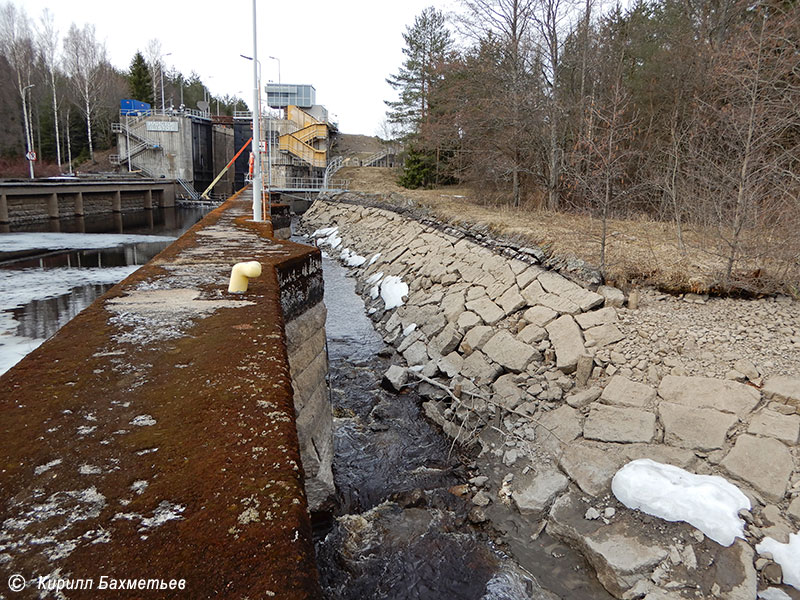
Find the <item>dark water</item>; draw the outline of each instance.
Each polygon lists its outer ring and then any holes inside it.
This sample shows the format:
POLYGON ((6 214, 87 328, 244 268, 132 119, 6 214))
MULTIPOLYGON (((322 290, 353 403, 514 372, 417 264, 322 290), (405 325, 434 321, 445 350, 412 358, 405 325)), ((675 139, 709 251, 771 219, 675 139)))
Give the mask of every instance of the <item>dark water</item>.
POLYGON ((470 458, 462 456, 447 437, 421 414, 421 398, 413 389, 398 396, 379 387, 383 372, 392 364, 392 352, 376 332, 344 266, 324 258, 325 298, 328 314, 329 374, 334 415, 334 476, 339 498, 334 518, 325 534, 319 536, 316 547, 321 581, 327 600, 441 600, 448 599, 503 600, 556 598, 541 589, 532 576, 493 546, 492 532, 473 525, 467 517, 472 505, 448 490, 470 478, 470 458))

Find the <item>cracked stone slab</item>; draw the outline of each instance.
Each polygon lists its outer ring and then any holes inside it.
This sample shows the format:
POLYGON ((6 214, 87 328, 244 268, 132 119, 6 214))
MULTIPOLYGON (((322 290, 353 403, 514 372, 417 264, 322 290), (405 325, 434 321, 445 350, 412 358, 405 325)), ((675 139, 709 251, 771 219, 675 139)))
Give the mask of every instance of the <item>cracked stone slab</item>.
POLYGON ((509 370, 515 372, 520 372, 524 370, 534 357, 538 355, 537 351, 529 345, 515 339, 513 335, 506 330, 500 330, 485 343, 483 351, 490 359, 509 370))
POLYGON ((621 375, 615 375, 606 386, 601 396, 601 400, 608 404, 620 406, 631 406, 641 408, 649 407, 653 404, 656 398, 656 391, 648 385, 632 381, 621 375))
POLYGON ((582 329, 586 330, 598 326, 616 323, 618 319, 617 311, 614 307, 608 306, 597 310, 589 311, 575 316, 576 320, 582 329))
POLYGON ((545 326, 556 353, 556 367, 566 374, 574 372, 577 367, 579 357, 585 352, 583 336, 580 329, 574 319, 569 315, 564 315, 545 326))
POLYGON ((753 417, 748 429, 748 433, 771 437, 782 441, 790 445, 796 445, 800 439, 800 415, 785 415, 766 409, 753 417))
POLYGON ((548 510, 557 496, 567 489, 570 480, 556 469, 551 467, 540 469, 528 484, 512 492, 512 497, 521 515, 537 518, 548 510))
POLYGON ((599 404, 594 404, 584 424, 584 438, 602 441, 627 443, 638 442, 648 443, 654 440, 656 433, 656 417, 652 412, 631 408, 616 407, 599 404))
POLYGON ((724 445, 728 432, 740 419, 735 415, 711 409, 693 408, 673 403, 663 402, 659 405, 659 415, 665 430, 665 442, 671 445, 703 451, 721 449, 724 445))
POLYGON ((720 466, 731 475, 746 482, 768 499, 777 502, 783 499, 794 467, 792 456, 787 447, 779 441, 771 438, 759 438, 749 434, 742 434, 738 438, 733 448, 721 462, 720 466))
POLYGON ((800 378, 796 377, 782 376, 774 376, 767 379, 764 384, 762 390, 765 398, 783 402, 794 406, 800 408, 800 378))
POLYGON ((752 411, 760 400, 760 395, 759 391, 749 386, 732 381, 693 376, 689 377, 668 375, 663 378, 658 389, 659 396, 666 401, 696 408, 709 408, 742 416, 752 411))
POLYGON ((593 342, 596 347, 601 347, 613 344, 625 338, 625 336, 615 324, 604 324, 585 330, 584 334, 587 342, 593 342))

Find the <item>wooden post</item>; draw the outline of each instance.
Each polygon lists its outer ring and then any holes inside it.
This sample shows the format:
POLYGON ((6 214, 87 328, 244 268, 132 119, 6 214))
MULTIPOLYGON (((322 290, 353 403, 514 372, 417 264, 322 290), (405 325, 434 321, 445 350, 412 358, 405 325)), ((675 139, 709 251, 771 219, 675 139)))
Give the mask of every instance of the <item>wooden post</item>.
POLYGON ((52 219, 59 219, 58 193, 54 192, 50 194, 48 202, 48 216, 52 219))

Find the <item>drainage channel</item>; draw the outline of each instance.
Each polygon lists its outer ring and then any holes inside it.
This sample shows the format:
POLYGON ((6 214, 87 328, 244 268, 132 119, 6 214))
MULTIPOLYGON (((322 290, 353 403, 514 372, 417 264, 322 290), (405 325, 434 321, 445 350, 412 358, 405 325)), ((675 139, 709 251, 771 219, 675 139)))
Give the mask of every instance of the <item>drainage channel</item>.
POLYGON ((559 597, 541 588, 534 577, 501 550, 502 542, 494 531, 471 523, 472 503, 462 497, 475 467, 474 458, 467 456, 422 415, 420 398, 413 389, 399 395, 380 388, 382 373, 390 366, 393 350, 382 341, 365 313, 364 305, 345 269, 327 257, 323 261, 329 359, 329 374, 334 420, 334 474, 338 497, 331 518, 317 530, 316 550, 321 582, 328 600, 406 599, 435 600, 450 598, 483 600, 552 599, 559 597))

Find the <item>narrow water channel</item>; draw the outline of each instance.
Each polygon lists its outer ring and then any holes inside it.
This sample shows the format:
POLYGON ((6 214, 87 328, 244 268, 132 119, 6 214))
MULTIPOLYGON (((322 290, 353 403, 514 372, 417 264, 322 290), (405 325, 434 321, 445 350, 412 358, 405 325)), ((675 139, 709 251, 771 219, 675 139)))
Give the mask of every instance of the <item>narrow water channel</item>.
POLYGON ((334 417, 334 474, 338 495, 337 510, 327 532, 319 536, 316 546, 321 581, 327 600, 415 599, 424 600, 462 599, 489 600, 550 599, 557 597, 541 589, 535 579, 494 545, 493 532, 470 523, 469 514, 474 505, 459 496, 471 474, 472 458, 459 454, 459 449, 422 415, 420 398, 414 390, 397 395, 380 387, 383 372, 391 365, 392 350, 376 332, 345 268, 326 257, 323 262, 329 355, 329 373, 334 417))

